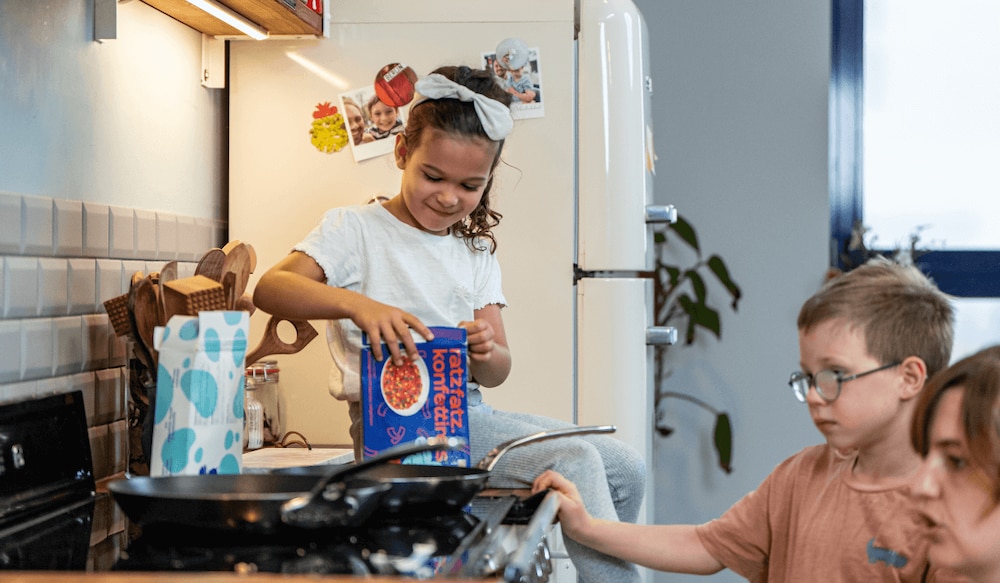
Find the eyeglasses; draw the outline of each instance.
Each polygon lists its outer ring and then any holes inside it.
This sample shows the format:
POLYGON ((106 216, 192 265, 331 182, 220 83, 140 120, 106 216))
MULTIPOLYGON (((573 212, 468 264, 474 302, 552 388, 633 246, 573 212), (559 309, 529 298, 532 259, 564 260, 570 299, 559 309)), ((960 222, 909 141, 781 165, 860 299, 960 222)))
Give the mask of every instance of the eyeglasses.
POLYGON ((897 366, 902 363, 897 361, 874 369, 848 376, 844 376, 840 373, 830 369, 819 371, 813 376, 800 371, 793 372, 788 382, 796 398, 801 402, 806 402, 807 397, 810 387, 815 387, 820 397, 828 403, 835 401, 840 395, 843 383, 871 374, 897 366))

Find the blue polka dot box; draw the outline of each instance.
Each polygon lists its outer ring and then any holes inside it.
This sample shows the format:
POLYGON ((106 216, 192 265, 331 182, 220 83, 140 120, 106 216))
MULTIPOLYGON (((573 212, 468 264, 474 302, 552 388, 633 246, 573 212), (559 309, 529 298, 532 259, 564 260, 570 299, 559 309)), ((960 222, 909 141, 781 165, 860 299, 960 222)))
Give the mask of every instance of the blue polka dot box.
POLYGON ((242 465, 245 357, 248 347, 249 315, 244 311, 202 311, 196 316, 173 316, 166 325, 155 329, 154 344, 159 353, 150 472, 152 476, 212 474, 240 474, 242 465))

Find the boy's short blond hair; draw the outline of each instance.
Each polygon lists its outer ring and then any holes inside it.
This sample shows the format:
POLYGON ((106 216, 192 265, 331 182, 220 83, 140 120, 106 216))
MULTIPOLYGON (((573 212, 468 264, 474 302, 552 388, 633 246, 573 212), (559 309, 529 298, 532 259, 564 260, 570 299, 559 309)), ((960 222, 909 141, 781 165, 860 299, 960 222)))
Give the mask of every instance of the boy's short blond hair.
POLYGON ((877 257, 851 271, 832 278, 815 294, 805 302, 799 313, 797 324, 799 331, 807 331, 824 322, 838 318, 862 329, 870 356, 884 363, 900 361, 910 356, 917 356, 926 363, 928 377, 945 368, 950 360, 954 331, 954 311, 949 296, 942 292, 916 267, 902 265, 881 257, 877 257))

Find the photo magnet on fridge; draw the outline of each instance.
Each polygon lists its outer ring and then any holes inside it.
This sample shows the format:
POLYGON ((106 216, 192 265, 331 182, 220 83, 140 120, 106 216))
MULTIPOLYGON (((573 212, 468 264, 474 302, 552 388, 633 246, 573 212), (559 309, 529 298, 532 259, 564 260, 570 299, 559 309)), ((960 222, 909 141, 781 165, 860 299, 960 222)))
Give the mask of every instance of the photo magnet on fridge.
POLYGON ((538 47, 528 47, 521 39, 509 38, 499 42, 495 52, 481 52, 481 65, 488 70, 492 70, 498 82, 512 97, 510 108, 513 119, 544 118, 544 102, 542 98, 542 83, 540 65, 541 61, 538 47))
MULTIPOLYGON (((363 456, 368 458, 396 445, 434 436, 460 437, 468 444, 469 437, 467 392, 468 370, 466 330, 462 328, 431 327, 435 340, 416 343, 419 358, 399 366, 392 363, 386 345, 382 346, 383 360, 378 361, 373 357, 367 335, 363 336, 361 356, 361 400, 363 417, 362 430, 363 456)), ((401 463, 470 467, 470 451, 467 445, 459 450, 420 453, 403 458, 401 463)))

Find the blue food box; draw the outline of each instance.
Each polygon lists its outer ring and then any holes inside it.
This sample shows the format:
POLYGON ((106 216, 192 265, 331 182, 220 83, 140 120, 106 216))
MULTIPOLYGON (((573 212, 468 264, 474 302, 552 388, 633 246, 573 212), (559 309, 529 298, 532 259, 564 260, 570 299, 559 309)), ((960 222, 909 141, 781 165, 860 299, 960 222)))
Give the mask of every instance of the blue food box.
POLYGON ((404 457, 402 463, 425 465, 470 466, 467 389, 468 371, 466 330, 462 328, 430 327, 435 339, 415 344, 421 358, 398 366, 392 363, 386 346, 381 347, 385 359, 377 362, 372 355, 367 335, 363 337, 361 356, 361 400, 363 416, 362 437, 364 458, 369 458, 390 447, 434 436, 459 437, 465 440, 466 446, 458 450, 427 452, 404 457))

